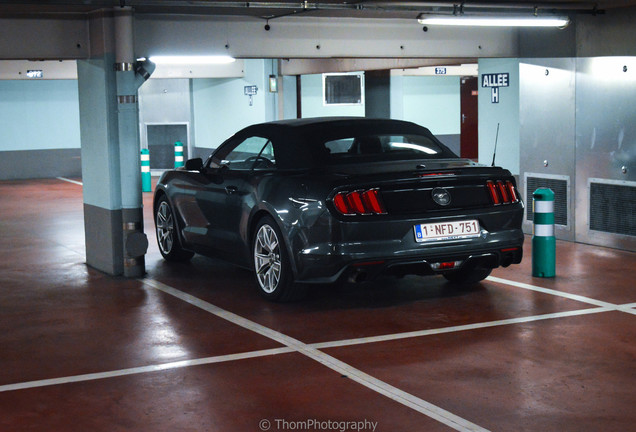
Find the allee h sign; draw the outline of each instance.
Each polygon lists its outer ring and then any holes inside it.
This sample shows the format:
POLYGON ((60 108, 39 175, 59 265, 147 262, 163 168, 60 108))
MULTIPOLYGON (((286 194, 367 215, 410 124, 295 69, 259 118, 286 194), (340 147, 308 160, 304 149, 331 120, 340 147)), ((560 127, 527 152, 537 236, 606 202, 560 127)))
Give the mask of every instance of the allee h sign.
POLYGON ((481 80, 481 86, 484 88, 491 88, 491 103, 499 103, 499 87, 509 87, 509 73, 493 73, 491 74, 483 74, 481 80))

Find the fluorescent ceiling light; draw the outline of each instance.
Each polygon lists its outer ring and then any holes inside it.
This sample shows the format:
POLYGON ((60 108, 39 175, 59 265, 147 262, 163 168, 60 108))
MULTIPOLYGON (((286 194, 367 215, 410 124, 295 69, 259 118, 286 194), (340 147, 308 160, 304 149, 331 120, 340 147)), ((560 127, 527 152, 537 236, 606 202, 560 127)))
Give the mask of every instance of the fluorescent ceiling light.
POLYGON ((235 61, 234 57, 226 56, 153 56, 148 59, 156 64, 190 65, 201 65, 224 64, 228 64, 235 61))
POLYGON ((567 16, 526 16, 499 14, 495 15, 444 15, 422 14, 418 17, 419 24, 432 25, 461 26, 479 26, 516 27, 551 27, 564 28, 571 22, 567 16))

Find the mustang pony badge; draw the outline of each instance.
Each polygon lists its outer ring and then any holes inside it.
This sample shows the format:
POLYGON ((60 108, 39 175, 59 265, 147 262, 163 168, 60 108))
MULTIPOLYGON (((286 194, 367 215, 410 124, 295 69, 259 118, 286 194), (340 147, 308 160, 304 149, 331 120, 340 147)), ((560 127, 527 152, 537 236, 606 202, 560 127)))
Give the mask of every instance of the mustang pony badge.
POLYGON ((443 188, 436 188, 432 190, 432 198, 434 202, 441 206, 448 206, 451 202, 451 196, 449 192, 445 189, 443 188))

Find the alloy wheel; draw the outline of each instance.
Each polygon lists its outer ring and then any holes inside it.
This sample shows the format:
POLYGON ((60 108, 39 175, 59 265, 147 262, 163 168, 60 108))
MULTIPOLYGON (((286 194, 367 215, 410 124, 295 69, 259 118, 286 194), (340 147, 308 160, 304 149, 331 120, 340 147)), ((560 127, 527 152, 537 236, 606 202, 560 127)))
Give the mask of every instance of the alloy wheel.
POLYGON ((158 243, 162 253, 165 254, 169 254, 172 250, 174 242, 174 224, 172 212, 168 203, 163 201, 158 208, 156 218, 156 226, 158 243))
POLYGON ((257 232, 254 248, 254 259, 257 279, 262 290, 269 294, 275 291, 278 286, 281 276, 281 270, 282 266, 279 240, 274 229, 270 226, 264 223, 257 232))

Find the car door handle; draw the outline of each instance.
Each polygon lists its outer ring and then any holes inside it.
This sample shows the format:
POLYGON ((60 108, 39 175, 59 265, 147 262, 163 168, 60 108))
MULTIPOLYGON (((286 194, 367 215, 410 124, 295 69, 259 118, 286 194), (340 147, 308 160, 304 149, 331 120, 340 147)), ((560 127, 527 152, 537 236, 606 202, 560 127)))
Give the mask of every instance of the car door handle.
POLYGON ((231 195, 238 191, 238 188, 235 186, 226 186, 225 189, 227 194, 231 195))

